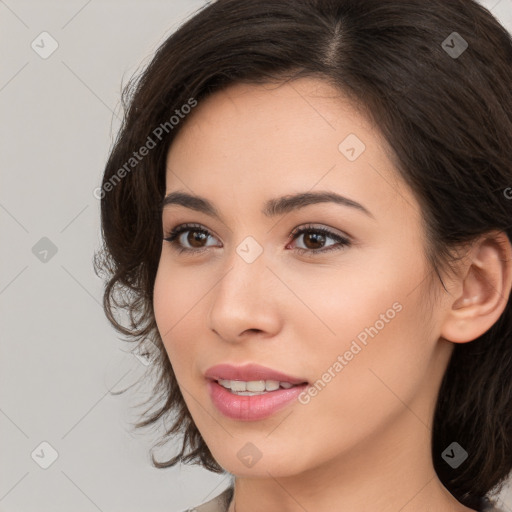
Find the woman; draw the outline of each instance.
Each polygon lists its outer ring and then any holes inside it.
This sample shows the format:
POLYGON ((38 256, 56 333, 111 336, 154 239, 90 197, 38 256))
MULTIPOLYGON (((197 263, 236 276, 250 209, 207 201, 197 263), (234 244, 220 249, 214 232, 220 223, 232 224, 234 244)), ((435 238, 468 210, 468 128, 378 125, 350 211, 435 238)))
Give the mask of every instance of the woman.
POLYGON ((195 510, 239 512, 323 510, 380 511, 444 511, 499 510, 489 498, 502 487, 512 468, 512 153, 512 42, 509 34, 485 8, 469 0, 261 0, 217 0, 191 18, 163 43, 140 79, 125 90, 125 121, 106 165, 101 192, 102 229, 106 247, 95 264, 108 274, 104 298, 106 315, 118 330, 143 347, 151 341, 157 350, 151 368, 159 373, 154 396, 163 402, 137 426, 146 426, 168 417, 173 421, 162 442, 183 434, 180 454, 165 462, 152 461, 159 469, 187 461, 234 477, 230 488, 195 510), (130 313, 129 327, 114 316, 118 308, 130 313))

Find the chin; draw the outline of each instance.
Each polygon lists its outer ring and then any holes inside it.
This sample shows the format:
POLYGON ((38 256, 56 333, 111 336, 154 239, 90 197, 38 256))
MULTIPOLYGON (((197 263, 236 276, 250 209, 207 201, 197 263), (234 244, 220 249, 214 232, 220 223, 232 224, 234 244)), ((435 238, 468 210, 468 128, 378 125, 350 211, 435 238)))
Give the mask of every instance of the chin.
POLYGON ((225 448, 222 453, 211 451, 218 464, 231 474, 242 477, 268 478, 269 474, 274 477, 288 477, 306 470, 307 466, 306 462, 302 459, 298 461, 295 448, 291 449, 294 453, 286 452, 282 446, 278 452, 273 452, 269 449, 266 449, 263 441, 253 443, 250 441, 243 441, 237 440, 232 443, 238 447, 232 452, 226 453, 225 448))

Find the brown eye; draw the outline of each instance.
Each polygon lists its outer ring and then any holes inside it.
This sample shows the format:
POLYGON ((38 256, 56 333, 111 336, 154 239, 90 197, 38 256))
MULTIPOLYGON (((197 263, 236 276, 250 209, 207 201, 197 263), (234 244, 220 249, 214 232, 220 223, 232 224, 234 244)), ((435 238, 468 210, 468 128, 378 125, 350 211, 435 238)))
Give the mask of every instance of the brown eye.
POLYGON ((192 247, 201 248, 203 247, 202 242, 207 241, 208 237, 209 236, 202 231, 191 230, 188 230, 188 236, 185 237, 186 240, 192 247))
POLYGON ((302 254, 304 253, 311 254, 325 253, 333 250, 337 250, 351 245, 351 241, 346 237, 341 236, 325 228, 310 226, 309 226, 295 230, 291 235, 294 240, 299 240, 302 236, 304 248, 300 247, 296 247, 295 250, 302 254), (325 246, 325 244, 328 239, 334 240, 336 243, 325 246))
POLYGON ((309 249, 316 250, 322 248, 325 243, 326 238, 325 235, 313 232, 308 232, 303 235, 303 239, 305 246, 309 249))
POLYGON ((173 247, 179 252, 184 252, 197 253, 208 249, 209 246, 205 244, 212 235, 209 231, 198 225, 183 224, 173 229, 164 239, 166 241, 172 244, 173 247))
MULTIPOLYGON (((350 239, 339 235, 325 228, 310 226, 294 230, 289 236, 294 240, 299 240, 302 236, 304 247, 295 247, 295 250, 302 254, 304 253, 314 255, 340 249, 351 245, 350 239), (334 244, 325 245, 329 239, 334 240, 334 244)), ((212 234, 200 225, 190 224, 183 224, 173 229, 164 239, 171 244, 174 249, 181 253, 197 254, 206 251, 210 247, 216 247, 212 244, 207 244, 209 238, 214 238, 212 234)))

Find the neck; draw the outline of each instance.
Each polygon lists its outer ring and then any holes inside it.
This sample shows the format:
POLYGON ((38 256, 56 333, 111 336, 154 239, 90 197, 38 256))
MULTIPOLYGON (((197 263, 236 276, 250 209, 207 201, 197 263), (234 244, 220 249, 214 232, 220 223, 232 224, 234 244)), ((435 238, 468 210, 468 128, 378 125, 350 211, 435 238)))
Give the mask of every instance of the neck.
POLYGON ((228 512, 267 512, 272 509, 284 512, 302 512, 309 509, 318 512, 332 512, 334 503, 336 510, 355 512, 427 512, 434 510, 441 512, 474 512, 457 501, 442 484, 435 472, 431 458, 431 436, 430 425, 426 425, 409 409, 405 409, 400 418, 390 423, 390 427, 378 440, 367 439, 357 447, 312 469, 292 475, 286 473, 286 469, 275 465, 268 468, 266 477, 238 476, 235 481, 235 491, 228 512))

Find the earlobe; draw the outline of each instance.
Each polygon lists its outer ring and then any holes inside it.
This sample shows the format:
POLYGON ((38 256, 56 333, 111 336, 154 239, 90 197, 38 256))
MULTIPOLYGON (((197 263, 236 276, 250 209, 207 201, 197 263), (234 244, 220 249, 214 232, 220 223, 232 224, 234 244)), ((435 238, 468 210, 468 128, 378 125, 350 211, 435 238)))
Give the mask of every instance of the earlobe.
POLYGON ((460 281, 457 286, 458 294, 452 301, 447 303, 449 308, 445 317, 440 334, 444 339, 457 343, 464 343, 474 340, 486 332, 494 325, 505 309, 510 296, 512 285, 512 247, 510 241, 504 232, 498 231, 487 234, 473 244, 466 258, 460 281))

